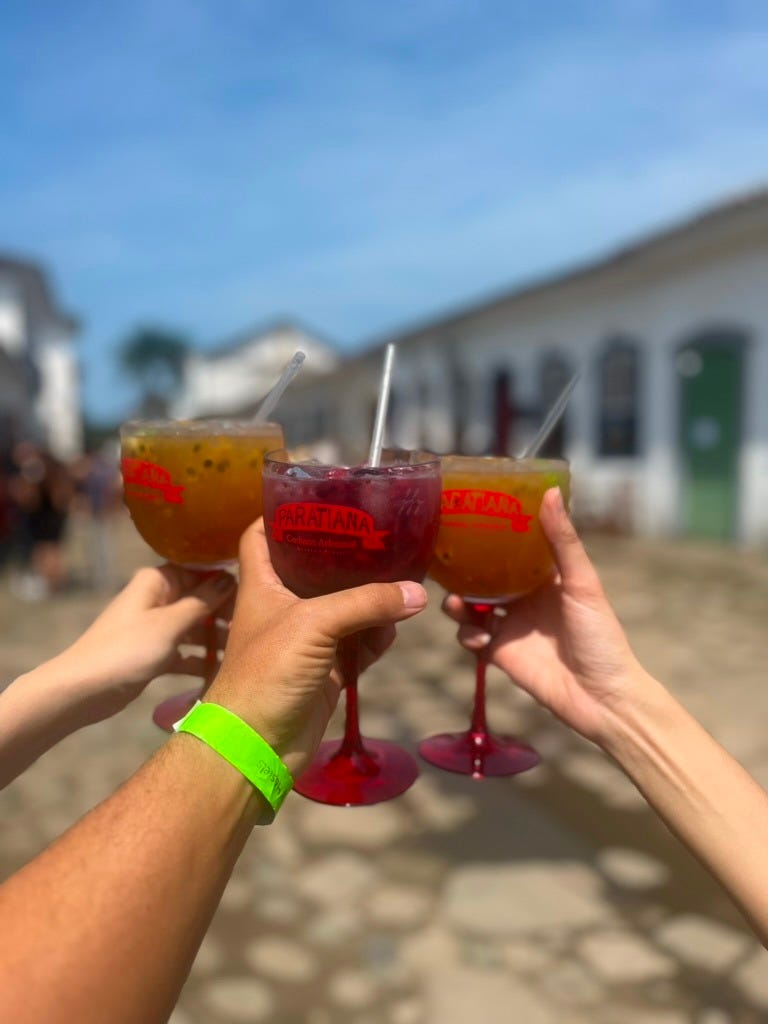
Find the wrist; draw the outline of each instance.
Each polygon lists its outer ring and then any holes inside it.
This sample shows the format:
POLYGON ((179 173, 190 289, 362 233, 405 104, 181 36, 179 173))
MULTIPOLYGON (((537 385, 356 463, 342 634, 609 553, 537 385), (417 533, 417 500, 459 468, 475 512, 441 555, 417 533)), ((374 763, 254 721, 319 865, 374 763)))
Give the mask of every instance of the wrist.
POLYGON ((679 704, 659 681, 639 666, 632 673, 619 699, 611 705, 606 727, 598 744, 627 772, 640 759, 645 762, 661 749, 663 738, 676 728, 680 715, 685 713, 679 704))

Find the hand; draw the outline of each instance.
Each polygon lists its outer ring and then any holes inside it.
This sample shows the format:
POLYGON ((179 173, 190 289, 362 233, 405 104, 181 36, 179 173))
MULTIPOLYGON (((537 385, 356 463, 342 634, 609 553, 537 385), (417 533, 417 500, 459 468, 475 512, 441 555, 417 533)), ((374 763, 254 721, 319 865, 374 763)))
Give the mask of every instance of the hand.
POLYGON ((604 592, 598 576, 566 512, 559 489, 553 488, 544 495, 539 520, 553 551, 557 572, 551 580, 535 591, 504 606, 503 615, 490 617, 484 626, 477 625, 468 606, 456 595, 448 595, 443 606, 448 615, 461 624, 458 639, 469 649, 476 652, 487 648, 489 661, 503 670, 523 689, 573 729, 600 745, 605 745, 612 730, 611 723, 623 703, 635 699, 646 675, 637 661, 604 592))
POLYGON ((245 532, 240 545, 240 584, 230 635, 222 666, 205 699, 224 706, 245 720, 275 749, 295 777, 310 763, 337 703, 342 684, 334 662, 339 639, 361 632, 361 669, 375 660, 393 642, 394 624, 424 609, 427 599, 424 589, 414 582, 372 584, 308 600, 298 598, 282 584, 270 564, 262 519, 245 532))
MULTIPOLYGON (((142 568, 77 641, 55 660, 62 670, 62 678, 77 678, 83 709, 90 722, 99 721, 121 710, 140 693, 153 678, 166 673, 174 673, 205 677, 206 665, 204 657, 180 653, 180 645, 205 645, 210 631, 204 623, 208 617, 218 613, 224 620, 229 619, 236 583, 230 574, 222 572, 200 582, 200 573, 170 565, 157 568, 142 568)), ((224 647, 228 631, 226 622, 217 622, 215 633, 217 649, 224 647)))

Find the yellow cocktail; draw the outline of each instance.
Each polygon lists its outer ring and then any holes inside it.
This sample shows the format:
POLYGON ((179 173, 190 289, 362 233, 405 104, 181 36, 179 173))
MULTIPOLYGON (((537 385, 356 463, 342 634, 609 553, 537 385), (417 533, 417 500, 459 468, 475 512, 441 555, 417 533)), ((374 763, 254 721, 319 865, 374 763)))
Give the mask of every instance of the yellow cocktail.
POLYGON ((265 453, 283 446, 282 430, 278 424, 219 420, 136 422, 126 423, 121 431, 125 501, 137 530, 157 553, 172 562, 193 567, 205 567, 235 560, 241 534, 262 512, 262 466, 265 453))
POLYGON ((568 502, 570 477, 567 462, 556 460, 445 456, 442 461, 443 488, 441 506, 441 522, 430 576, 451 592, 481 603, 499 603, 529 592, 547 580, 552 568, 551 551, 538 521, 538 513, 543 495, 547 489, 558 485, 568 502))
MULTIPOLYGON (((552 554, 539 522, 539 512, 543 496, 550 487, 559 487, 568 503, 570 482, 568 463, 559 460, 448 456, 442 459, 442 493, 440 526, 430 576, 451 592, 462 596, 474 613, 475 620, 491 630, 494 608, 530 593, 550 579, 553 566, 552 554)), ((536 750, 512 737, 491 735, 487 727, 485 707, 485 676, 487 657, 484 652, 477 655, 475 699, 470 729, 463 733, 432 736, 420 743, 419 752, 424 759, 442 768, 479 778, 489 775, 512 775, 533 767, 540 761, 536 750)))

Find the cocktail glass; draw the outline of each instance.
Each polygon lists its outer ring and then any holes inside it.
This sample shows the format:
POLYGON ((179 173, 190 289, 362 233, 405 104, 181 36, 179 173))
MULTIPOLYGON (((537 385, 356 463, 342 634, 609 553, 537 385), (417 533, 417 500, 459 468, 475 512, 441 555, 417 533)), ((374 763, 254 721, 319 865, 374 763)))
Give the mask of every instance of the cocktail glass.
MULTIPOLYGON (((137 530, 156 553, 174 564, 200 572, 201 577, 235 565, 240 535, 262 513, 262 463, 265 452, 283 444, 282 428, 276 423, 212 419, 185 421, 130 421, 121 427, 123 496, 137 530)), ((170 730, 200 696, 198 689, 168 699, 156 707, 152 720, 163 729, 170 730)), ((213 616, 206 620, 206 686, 210 684, 218 666, 217 622, 213 616)))
MULTIPOLYGON (((440 528, 429 575, 450 592, 459 594, 473 611, 477 624, 489 626, 497 605, 503 605, 532 591, 549 579, 553 569, 552 553, 537 518, 545 490, 558 485, 568 501, 570 480, 568 465, 564 460, 447 456, 442 458, 443 482, 440 528)), ((532 768, 541 761, 535 749, 513 737, 493 735, 488 728, 486 714, 486 652, 476 654, 476 687, 470 727, 467 732, 436 735, 422 741, 418 751, 425 760, 443 769, 476 777, 513 775, 532 768)))
MULTIPOLYGON (((438 458, 429 452, 384 451, 381 466, 332 466, 312 461, 294 462, 287 451, 269 453, 264 462, 264 516, 271 559, 279 578, 298 596, 309 598, 372 582, 422 581, 431 561, 440 515, 440 467, 438 458)), ((359 637, 353 635, 339 643, 339 664, 346 695, 346 716, 343 740, 322 742, 312 766, 296 781, 295 788, 300 794, 322 803, 347 806, 373 804, 392 798, 407 790, 419 774, 416 759, 394 743, 361 737, 358 712, 359 637)))

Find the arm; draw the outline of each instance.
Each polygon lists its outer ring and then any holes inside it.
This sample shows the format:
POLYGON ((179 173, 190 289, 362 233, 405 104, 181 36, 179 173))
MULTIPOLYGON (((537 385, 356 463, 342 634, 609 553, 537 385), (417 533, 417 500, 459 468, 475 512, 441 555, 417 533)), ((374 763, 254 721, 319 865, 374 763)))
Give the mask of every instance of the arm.
MULTIPOLYGON (((233 596, 236 581, 226 572, 200 583, 198 575, 170 566, 142 569, 87 630, 73 645, 61 654, 14 681, 0 696, 0 789, 6 785, 55 744, 77 729, 115 714, 137 696, 153 678, 168 671, 203 676, 206 667, 204 658, 179 653, 179 645, 205 643, 204 619, 217 613, 226 614, 224 606, 233 596)), ((220 646, 225 639, 226 629, 219 629, 217 640, 220 646)))
MULTIPOLYGON (((235 862, 249 834, 266 809, 262 797, 225 761, 195 737, 174 735, 135 776, 36 859, 0 887, 0 1019, 25 1024, 159 1024, 168 1018, 235 862)), ((224 662, 206 698, 232 709, 264 737, 296 777, 311 759, 337 701, 340 684, 333 667, 338 638, 364 629, 369 662, 392 641, 393 624, 418 612, 427 600, 419 584, 378 584, 302 602, 280 585, 270 566, 262 529, 257 525, 246 534, 241 545, 241 584, 224 662)))
POLYGON ((546 494, 539 517, 554 554, 558 574, 540 589, 507 607, 505 617, 494 619, 492 636, 469 621, 469 614, 458 597, 446 598, 445 611, 461 623, 460 640, 473 651, 488 645, 489 658, 527 692, 577 732, 596 743, 619 764, 674 833, 711 872, 747 916, 761 940, 768 946, 768 895, 764 865, 768 844, 768 795, 636 659, 603 590, 598 577, 566 513, 560 493, 555 489, 546 494))

